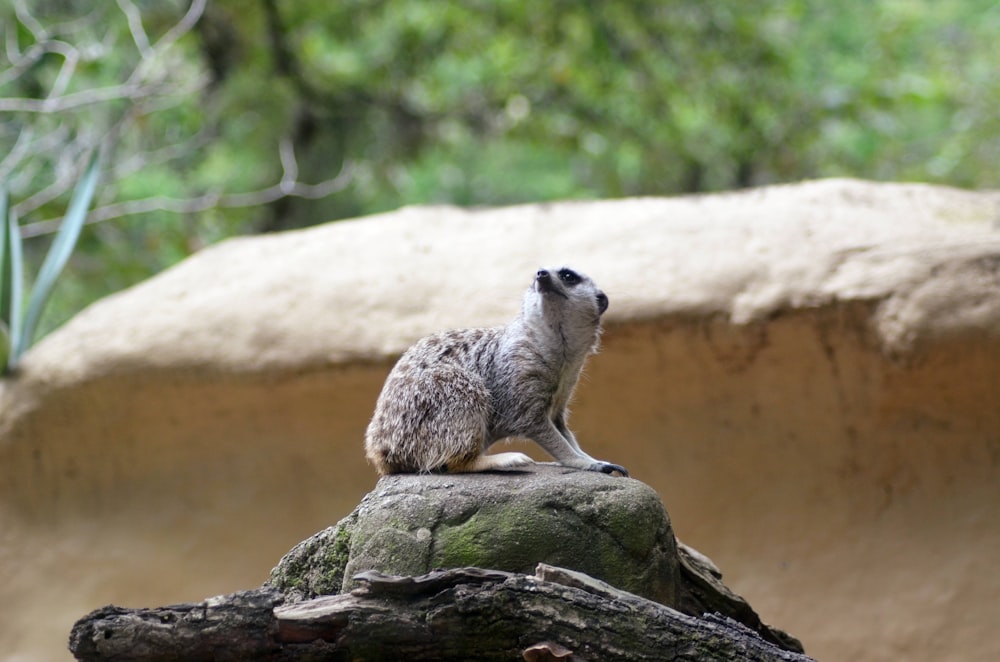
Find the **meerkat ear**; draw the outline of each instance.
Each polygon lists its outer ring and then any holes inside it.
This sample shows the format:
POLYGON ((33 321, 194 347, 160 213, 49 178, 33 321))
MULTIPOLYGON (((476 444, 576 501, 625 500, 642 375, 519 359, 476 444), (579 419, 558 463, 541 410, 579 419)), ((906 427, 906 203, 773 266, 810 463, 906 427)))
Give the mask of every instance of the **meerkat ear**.
POLYGON ((609 301, 608 297, 604 293, 599 291, 596 296, 599 312, 602 315, 607 309, 609 305, 609 301))

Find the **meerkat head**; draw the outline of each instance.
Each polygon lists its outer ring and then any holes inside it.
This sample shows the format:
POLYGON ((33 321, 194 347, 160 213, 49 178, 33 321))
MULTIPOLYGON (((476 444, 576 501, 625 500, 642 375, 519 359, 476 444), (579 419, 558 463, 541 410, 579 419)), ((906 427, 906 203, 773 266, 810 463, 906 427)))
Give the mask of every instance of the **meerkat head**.
POLYGON ((531 286, 526 293, 523 305, 523 316, 528 319, 541 321, 559 332, 567 342, 594 342, 600 323, 601 315, 608 309, 609 299, 588 276, 566 267, 538 269, 531 286))

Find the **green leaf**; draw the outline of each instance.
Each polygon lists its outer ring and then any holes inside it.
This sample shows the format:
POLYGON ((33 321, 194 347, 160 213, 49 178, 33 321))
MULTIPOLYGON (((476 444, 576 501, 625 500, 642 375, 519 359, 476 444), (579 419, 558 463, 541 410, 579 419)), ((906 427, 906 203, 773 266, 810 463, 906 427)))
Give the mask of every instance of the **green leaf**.
POLYGON ((9 288, 11 281, 8 270, 9 260, 7 260, 7 240, 6 221, 9 215, 9 199, 5 184, 0 189, 0 217, 2 225, 0 229, 0 370, 6 372, 11 349, 11 341, 8 324, 9 320, 9 305, 10 301, 9 288))
POLYGON ((11 360, 13 366, 31 343, 39 320, 54 286, 65 265, 73 251, 86 219, 87 212, 95 191, 99 173, 98 154, 94 153, 83 176, 75 188, 66 214, 43 263, 30 296, 23 326, 18 334, 18 326, 12 322, 11 327, 14 338, 11 360))
POLYGON ((8 371, 8 361, 10 354, 11 340, 8 328, 5 322, 0 321, 0 365, 4 374, 8 371))
POLYGON ((5 270, 6 290, 9 317, 7 321, 9 332, 10 346, 4 368, 6 372, 14 367, 19 356, 17 349, 22 341, 22 314, 23 272, 22 241, 16 214, 11 208, 7 215, 7 221, 3 230, 8 245, 9 261, 9 267, 5 270))
POLYGON ((7 234, 6 229, 9 210, 9 198, 6 186, 2 185, 0 189, 0 222, 2 226, 0 230, 0 319, 5 325, 9 323, 9 284, 10 280, 8 271, 9 263, 7 259, 7 234))

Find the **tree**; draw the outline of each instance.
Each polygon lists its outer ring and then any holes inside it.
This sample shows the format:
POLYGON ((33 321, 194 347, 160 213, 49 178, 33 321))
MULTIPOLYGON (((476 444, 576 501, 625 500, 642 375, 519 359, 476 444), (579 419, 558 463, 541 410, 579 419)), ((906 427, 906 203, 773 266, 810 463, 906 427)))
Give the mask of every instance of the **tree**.
MULTIPOLYGON (((0 177, 7 180, 28 236, 51 231, 88 150, 102 143, 110 167, 65 288, 56 293, 63 320, 84 301, 140 279, 227 235, 295 227, 422 202, 481 204, 709 191, 833 175, 916 180, 979 187, 997 186, 1000 87, 992 50, 1000 12, 991 0, 945 0, 929 3, 796 0, 591 3, 361 1, 323 2, 136 0, 31 3, 16 0, 0 12, 7 29, 6 68, 0 71, 0 177)), ((28 258, 41 259, 29 241, 28 258)))

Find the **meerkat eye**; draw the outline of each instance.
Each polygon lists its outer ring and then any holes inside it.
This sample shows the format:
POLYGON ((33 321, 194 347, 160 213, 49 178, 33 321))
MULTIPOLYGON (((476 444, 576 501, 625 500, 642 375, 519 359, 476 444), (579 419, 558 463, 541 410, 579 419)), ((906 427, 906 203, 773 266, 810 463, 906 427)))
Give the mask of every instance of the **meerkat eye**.
POLYGON ((575 285, 582 281, 580 277, 576 272, 565 268, 558 271, 558 276, 563 283, 569 286, 575 285))

